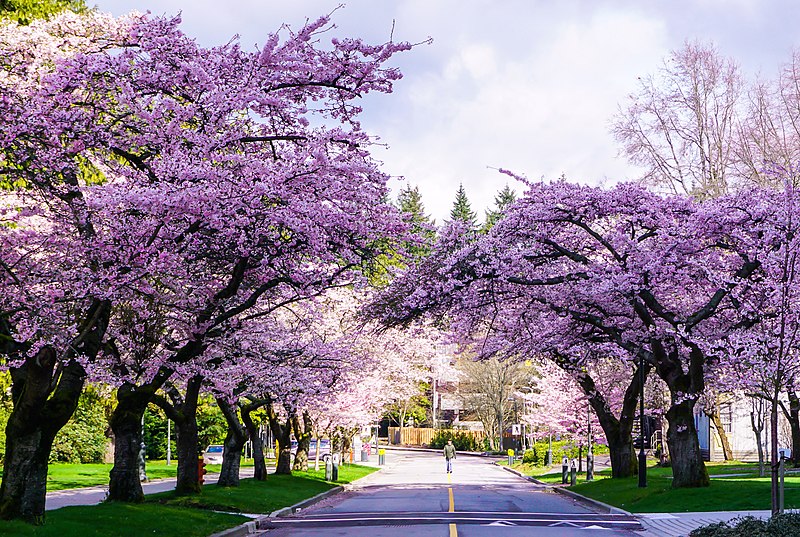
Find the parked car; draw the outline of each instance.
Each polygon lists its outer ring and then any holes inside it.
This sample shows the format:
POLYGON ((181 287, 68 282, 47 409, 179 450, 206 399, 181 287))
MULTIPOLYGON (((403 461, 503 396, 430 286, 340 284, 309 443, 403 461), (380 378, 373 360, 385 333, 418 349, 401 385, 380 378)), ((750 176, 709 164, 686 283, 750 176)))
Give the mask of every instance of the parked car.
MULTIPOLYGON (((320 442, 320 460, 326 461, 331 456, 330 451, 330 441, 326 439, 322 439, 320 442)), ((308 454, 309 460, 313 460, 316 456, 316 440, 311 439, 308 454)), ((292 461, 293 461, 297 450, 298 444, 297 440, 292 440, 291 445, 292 461)))
POLYGON ((222 464, 223 460, 224 445, 210 445, 203 451, 203 459, 206 464, 222 464))

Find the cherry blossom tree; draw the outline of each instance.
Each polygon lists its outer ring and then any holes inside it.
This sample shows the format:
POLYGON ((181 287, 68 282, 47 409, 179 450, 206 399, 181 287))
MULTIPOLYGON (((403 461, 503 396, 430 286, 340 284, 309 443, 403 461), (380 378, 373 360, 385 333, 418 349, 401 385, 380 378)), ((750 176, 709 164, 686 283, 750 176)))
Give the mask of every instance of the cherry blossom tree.
POLYGON ((673 487, 706 486, 709 479, 701 458, 693 416, 694 405, 705 389, 706 371, 714 362, 706 343, 718 339, 740 323, 742 315, 731 296, 734 290, 746 291, 761 261, 741 245, 731 231, 746 234, 750 226, 749 215, 721 202, 694 203, 690 198, 659 196, 625 183, 607 191, 560 182, 530 185, 528 191, 486 237, 465 245, 455 236, 440 241, 441 252, 432 254, 429 264, 399 278, 383 298, 377 314, 390 324, 403 323, 426 314, 449 315, 453 328, 464 326, 463 334, 474 334, 481 322, 488 331, 502 318, 533 325, 546 345, 559 340, 566 351, 581 345, 603 345, 617 351, 609 354, 647 363, 669 387, 671 400, 666 415, 669 425, 667 437, 673 464, 673 487), (516 307, 510 316, 506 304, 516 307))
MULTIPOLYGON (((256 304, 291 296, 298 300, 327 286, 353 280, 352 270, 375 258, 379 238, 398 234, 404 227, 386 199, 386 179, 369 156, 370 138, 359 128, 356 98, 371 91, 388 92, 400 73, 382 66, 395 52, 409 48, 404 44, 367 45, 356 39, 333 40, 327 49, 318 42, 329 21, 325 17, 287 35, 271 34, 261 51, 245 52, 235 42, 205 50, 179 31, 179 19, 133 15, 117 22, 107 17, 62 15, 49 23, 36 23, 23 32, 4 27, 2 94, 3 181, 15 189, 4 195, 3 266, 12 291, 3 305, 4 324, 18 361, 44 352, 53 358, 38 362, 81 366, 69 383, 69 397, 78 397, 86 366, 100 377, 117 376, 119 404, 112 421, 118 448, 109 492, 112 499, 140 500, 141 488, 132 465, 139 443, 138 419, 153 395, 176 371, 196 362, 219 333, 235 328, 241 316, 256 304), (166 332, 148 357, 137 345, 123 346, 125 321, 110 311, 132 311, 142 319, 153 305, 166 310, 166 332), (110 335, 119 342, 97 365, 94 359, 111 316, 110 335), (140 360, 142 368, 110 370, 119 358, 140 360), (59 276, 55 297, 39 291, 59 276), (21 271, 34 261, 44 270, 21 271)), ((44 484, 47 456, 37 456, 38 462, 7 462, 1 498, 4 517, 43 513, 44 485, 31 488, 38 504, 22 495, 26 482, 44 484), (28 464, 40 477, 24 478, 28 464)))

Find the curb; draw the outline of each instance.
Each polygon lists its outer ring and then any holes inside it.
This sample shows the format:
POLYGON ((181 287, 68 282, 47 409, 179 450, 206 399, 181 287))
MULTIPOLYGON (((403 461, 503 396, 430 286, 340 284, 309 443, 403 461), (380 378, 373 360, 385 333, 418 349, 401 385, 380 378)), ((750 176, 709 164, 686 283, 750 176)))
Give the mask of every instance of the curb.
POLYGON ((322 500, 345 490, 342 485, 338 485, 330 489, 293 505, 279 509, 269 514, 267 518, 272 518, 285 516, 293 514, 299 510, 301 510, 322 500))
MULTIPOLYGON (((281 517, 291 515, 324 499, 346 490, 344 485, 337 485, 337 486, 295 504, 277 510, 265 516, 259 516, 257 519, 249 521, 237 526, 213 534, 208 537, 240 537, 252 534, 259 530, 268 528, 268 523, 271 518, 281 517)), ((377 471, 360 479, 363 479, 379 472, 381 468, 377 471)))
POLYGON ((582 495, 564 488, 554 486, 551 484, 540 481, 532 477, 525 475, 514 469, 494 463, 498 466, 507 471, 534 483, 545 486, 560 494, 564 495, 573 499, 589 505, 603 512, 610 514, 617 514, 635 517, 632 513, 622 509, 582 495))

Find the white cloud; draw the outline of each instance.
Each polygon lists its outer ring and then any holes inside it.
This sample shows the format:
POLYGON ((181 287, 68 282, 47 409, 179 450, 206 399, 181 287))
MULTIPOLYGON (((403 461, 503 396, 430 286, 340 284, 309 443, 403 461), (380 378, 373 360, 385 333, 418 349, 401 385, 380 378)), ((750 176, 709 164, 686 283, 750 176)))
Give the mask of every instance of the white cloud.
MULTIPOLYGON (((374 42, 387 40, 394 24, 394 39, 418 42, 432 35, 434 44, 421 46, 392 60, 405 74, 393 94, 367 97, 363 125, 391 147, 376 149, 375 156, 385 162, 387 173, 405 176, 409 182, 420 186, 427 209, 440 221, 448 215, 458 183, 463 182, 477 212, 490 205, 495 194, 509 179, 486 166, 509 168, 533 178, 566 175, 573 180, 592 183, 618 180, 634 173, 628 165, 615 157, 617 148, 607 129, 609 120, 627 94, 635 88, 636 77, 654 71, 669 50, 679 47, 685 39, 702 38, 717 42, 721 52, 741 59, 748 70, 769 69, 786 58, 795 38, 794 22, 800 14, 800 4, 791 0, 558 0, 352 0, 334 15, 337 35, 355 35, 374 42)), ((335 9, 341 0, 232 0, 222 3, 206 0, 96 0, 101 8, 119 14, 133 8, 171 14, 183 9, 184 30, 206 44, 225 42, 238 32, 245 47, 260 42, 285 22, 295 26, 335 9)))

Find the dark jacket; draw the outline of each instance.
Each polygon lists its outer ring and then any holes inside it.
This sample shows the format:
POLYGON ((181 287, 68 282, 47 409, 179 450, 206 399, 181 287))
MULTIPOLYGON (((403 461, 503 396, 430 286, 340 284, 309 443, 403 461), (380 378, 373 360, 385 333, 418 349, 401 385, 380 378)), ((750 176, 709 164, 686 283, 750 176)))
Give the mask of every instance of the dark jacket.
POLYGON ((456 451, 454 446, 450 444, 448 444, 444 446, 443 452, 446 459, 448 460, 456 458, 456 451))

